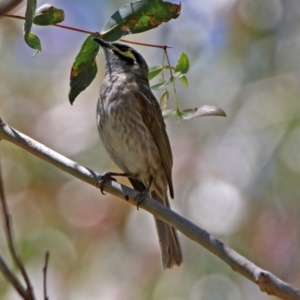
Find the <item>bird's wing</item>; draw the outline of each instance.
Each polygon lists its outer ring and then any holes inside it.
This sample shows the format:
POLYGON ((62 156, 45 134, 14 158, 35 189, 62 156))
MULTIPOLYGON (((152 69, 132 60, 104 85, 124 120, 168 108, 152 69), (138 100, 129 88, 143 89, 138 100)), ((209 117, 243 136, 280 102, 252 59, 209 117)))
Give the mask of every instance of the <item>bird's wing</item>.
POLYGON ((140 86, 140 91, 134 93, 135 99, 137 99, 137 103, 139 111, 140 111, 145 124, 151 133, 158 149, 161 157, 169 185, 170 195, 173 199, 174 195, 172 180, 172 169, 173 161, 171 148, 161 110, 157 101, 155 97, 151 91, 148 86, 140 86))

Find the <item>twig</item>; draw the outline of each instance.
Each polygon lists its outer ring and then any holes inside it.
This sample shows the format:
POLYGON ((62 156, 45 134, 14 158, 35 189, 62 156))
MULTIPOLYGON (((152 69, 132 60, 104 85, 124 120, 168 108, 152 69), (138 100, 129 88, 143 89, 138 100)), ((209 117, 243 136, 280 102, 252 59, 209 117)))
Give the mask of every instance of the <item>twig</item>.
POLYGON ((122 39, 119 40, 126 43, 128 43, 136 45, 144 46, 149 47, 160 48, 164 50, 166 50, 168 48, 172 48, 172 47, 165 45, 159 45, 155 44, 143 43, 134 41, 130 41, 122 39))
POLYGON ((44 300, 49 300, 48 296, 47 295, 47 272, 49 259, 49 255, 50 255, 48 251, 47 251, 45 255, 45 264, 43 268, 43 288, 44 296, 44 300))
MULTIPOLYGON (((226 263, 235 271, 239 273, 258 285, 260 289, 270 295, 274 295, 285 300, 295 300, 300 299, 300 290, 294 288, 290 285, 284 282, 268 271, 263 270, 217 239, 202 229, 165 206, 154 200, 148 196, 139 207, 149 212, 159 219, 171 225, 192 240, 201 245, 214 254, 226 263)), ((97 185, 99 174, 80 165, 32 139, 24 134, 9 126, 0 117, 0 139, 6 140, 16 145, 70 174, 94 186, 97 185)), ((104 185, 104 191, 114 195, 136 206, 135 199, 139 192, 114 181, 107 181, 104 185)))
POLYGON ((26 289, 27 287, 26 294, 28 295, 26 299, 35 299, 31 283, 21 260, 17 251, 17 247, 16 247, 13 235, 12 223, 11 218, 7 204, 5 196, 4 188, 1 169, 1 161, 0 164, 0 198, 2 205, 3 216, 4 222, 4 227, 8 246, 10 254, 15 265, 17 266, 21 273, 26 284, 26 289))
POLYGON ((164 49, 164 54, 167 60, 167 62, 169 67, 170 77, 172 82, 174 95, 175 99, 176 106, 176 110, 179 111, 179 102, 177 93, 176 88, 175 82, 174 78, 175 79, 173 75, 173 71, 171 66, 168 54, 167 49, 164 49))
POLYGON ((24 288, 22 284, 9 268, 0 254, 0 270, 1 272, 7 280, 9 282, 10 282, 15 289, 20 295, 23 299, 27 299, 27 292, 25 288, 24 288))
MULTIPOLYGON (((164 45, 149 44, 145 43, 130 41, 122 39, 119 40, 126 43, 127 43, 144 46, 151 47, 159 48, 164 49, 171 48, 171 47, 164 45)), ((95 32, 78 28, 60 24, 55 24, 51 26, 53 26, 69 30, 84 33, 91 34, 95 33, 95 32)), ((25 17, 16 15, 6 14, 1 15, 4 17, 5 17, 23 20, 25 20, 25 17)))

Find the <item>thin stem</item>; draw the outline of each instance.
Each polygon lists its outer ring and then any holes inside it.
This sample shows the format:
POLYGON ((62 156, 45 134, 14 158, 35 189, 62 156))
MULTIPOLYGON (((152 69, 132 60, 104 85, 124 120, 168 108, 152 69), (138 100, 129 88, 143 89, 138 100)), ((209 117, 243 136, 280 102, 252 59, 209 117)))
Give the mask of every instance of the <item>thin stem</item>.
POLYGON ((169 67, 170 74, 170 78, 172 82, 174 95, 175 99, 176 106, 176 110, 179 111, 179 102, 176 89, 175 80, 170 62, 167 51, 167 49, 164 49, 164 50, 166 57, 169 67))
POLYGON ((44 300, 49 300, 48 296, 47 295, 47 272, 48 268, 49 258, 50 255, 48 251, 47 251, 45 255, 45 264, 43 268, 43 288, 44 296, 44 300))
POLYGON ((33 292, 32 286, 26 271, 20 258, 16 247, 13 235, 12 222, 5 196, 4 187, 2 176, 1 167, 1 161, 0 164, 0 198, 2 205, 3 216, 4 222, 4 227, 8 246, 12 259, 14 263, 19 269, 21 273, 26 284, 27 289, 27 293, 29 297, 25 299, 35 299, 33 292))
MULTIPOLYGON (((161 49, 172 48, 170 47, 165 45, 165 46, 160 45, 143 43, 139 42, 130 41, 122 39, 120 39, 120 41, 132 44, 150 47, 161 48, 161 49)), ((69 30, 84 33, 91 34, 96 33, 91 31, 78 28, 65 25, 57 24, 55 24, 51 26, 53 26, 69 30)), ((16 15, 6 14, 1 15, 4 17, 5 17, 23 20, 25 20, 25 17, 16 15)))
POLYGON ((164 66, 165 64, 166 51, 164 51, 163 54, 162 64, 163 68, 162 75, 162 80, 166 79, 165 78, 164 74, 165 70, 164 66))
MULTIPOLYGON (((166 80, 165 79, 164 73, 166 68, 165 67, 165 63, 166 51, 167 51, 165 47, 164 50, 163 54, 162 63, 163 69, 161 73, 162 81, 166 80)), ((165 109, 168 103, 169 99, 169 97, 167 97, 166 103, 164 106, 161 100, 163 98, 160 98, 160 105, 162 112, 165 109)), ((169 89, 165 88, 163 93, 162 94, 169 92, 168 91, 168 90, 169 89)))
POLYGON ((171 47, 166 45, 162 46, 164 45, 151 44, 138 42, 125 40, 124 39, 120 39, 120 41, 132 44, 144 46, 158 48, 166 50, 164 49, 169 48, 173 48, 171 47))
POLYGON ((0 269, 4 277, 6 278, 8 282, 12 284, 12 285, 15 289, 20 295, 23 299, 27 299, 28 298, 26 290, 23 286, 22 284, 9 268, 0 254, 0 269))
MULTIPOLYGON (((86 30, 65 25, 58 24, 54 24, 53 26, 65 29, 74 31, 84 33, 90 34, 95 33, 87 30, 86 30)), ((15 19, 25 20, 25 17, 17 15, 5 14, 4 14, 1 16, 15 19)))
POLYGON ((60 24, 54 24, 53 26, 65 29, 74 31, 84 33, 91 34, 95 33, 94 32, 82 29, 69 26, 60 24))

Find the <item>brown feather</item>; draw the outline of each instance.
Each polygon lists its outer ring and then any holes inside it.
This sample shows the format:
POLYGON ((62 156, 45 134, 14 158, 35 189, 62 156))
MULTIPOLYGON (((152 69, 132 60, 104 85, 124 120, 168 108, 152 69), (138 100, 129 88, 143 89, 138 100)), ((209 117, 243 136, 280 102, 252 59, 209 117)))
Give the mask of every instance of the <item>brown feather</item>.
POLYGON ((173 200, 174 197, 174 193, 172 181, 172 169, 173 161, 171 148, 169 140, 167 135, 166 128, 161 111, 158 103, 154 95, 147 90, 147 92, 143 92, 142 86, 141 84, 139 92, 134 92, 135 99, 137 100, 138 106, 137 108, 139 109, 145 124, 151 133, 157 147, 159 151, 160 155, 164 168, 168 182, 169 186, 170 195, 173 200), (146 99, 145 95, 149 96, 146 99))

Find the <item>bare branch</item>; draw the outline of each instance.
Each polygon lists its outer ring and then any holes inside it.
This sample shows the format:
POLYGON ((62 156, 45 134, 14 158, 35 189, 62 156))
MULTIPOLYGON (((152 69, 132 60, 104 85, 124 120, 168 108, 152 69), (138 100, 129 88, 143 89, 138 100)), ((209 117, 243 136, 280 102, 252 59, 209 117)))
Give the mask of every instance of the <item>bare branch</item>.
POLYGON ((48 251, 47 251, 45 255, 45 264, 43 268, 43 286, 44 296, 44 300, 49 300, 49 297, 47 295, 47 274, 49 259, 49 255, 50 255, 48 251))
POLYGON ((4 226, 7 242, 10 254, 15 265, 17 266, 21 273, 26 284, 27 289, 26 291, 27 297, 23 299, 28 299, 32 300, 35 299, 31 283, 21 260, 17 251, 13 235, 12 223, 11 218, 7 204, 5 196, 4 188, 1 169, 1 161, 0 164, 0 198, 2 206, 3 216, 4 222, 4 226))
MULTIPOLYGON (((202 246, 214 254, 226 263, 235 271, 239 273, 258 285, 260 289, 270 295, 273 295, 285 300, 295 300, 300 299, 300 290, 294 288, 281 280, 271 273, 260 268, 220 241, 202 229, 183 217, 149 197, 147 197, 139 207, 151 213, 157 218, 162 220, 171 225, 189 238, 202 246)), ((80 165, 32 139, 9 126, 0 118, 0 138, 8 141, 20 147, 55 166, 68 173, 92 185, 96 186, 99 174, 80 165)), ((126 199, 130 204, 136 205, 134 199, 139 193, 139 192, 113 181, 106 181, 103 187, 105 191, 114 195, 122 199, 126 199)))
POLYGON ((20 295, 23 299, 27 299, 27 294, 26 290, 23 286, 22 284, 9 268, 0 254, 0 270, 1 272, 7 280, 9 282, 10 282, 15 289, 20 295))

